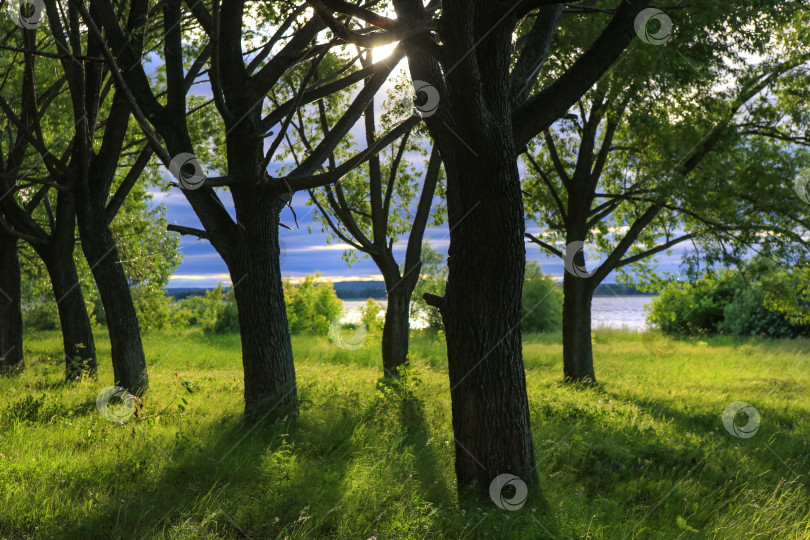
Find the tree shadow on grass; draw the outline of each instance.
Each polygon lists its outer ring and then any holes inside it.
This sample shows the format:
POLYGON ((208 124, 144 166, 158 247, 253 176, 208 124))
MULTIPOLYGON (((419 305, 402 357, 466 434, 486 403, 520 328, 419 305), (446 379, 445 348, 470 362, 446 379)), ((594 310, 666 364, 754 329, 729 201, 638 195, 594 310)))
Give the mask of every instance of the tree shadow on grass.
MULTIPOLYGON (((742 486, 752 490, 772 491, 782 477, 790 479, 807 473, 805 435, 789 428, 792 421, 789 416, 770 410, 759 431, 752 438, 740 438, 728 433, 722 421, 723 411, 686 410, 675 407, 665 401, 602 390, 599 395, 624 403, 632 403, 638 406, 646 417, 654 419, 657 427, 635 423, 615 429, 615 423, 605 422, 605 411, 595 410, 589 415, 582 416, 574 424, 569 442, 549 453, 550 468, 565 471, 573 476, 588 498, 614 497, 610 493, 624 494, 630 485, 635 490, 646 482, 648 486, 633 496, 632 505, 639 507, 649 506, 652 513, 658 498, 667 497, 669 493, 688 479, 690 483, 701 486, 699 493, 708 498, 700 503, 707 507, 733 495, 742 486), (653 487, 656 482, 665 487, 662 491, 653 487)), ((565 417, 563 422, 572 423, 573 419, 565 417)), ((550 418, 552 424, 560 419, 550 418)))
MULTIPOLYGON (((81 521, 64 526, 61 538, 149 538, 188 534, 230 538, 253 537, 274 537, 282 533, 283 526, 305 516, 300 512, 309 505, 327 506, 338 502, 341 496, 342 481, 347 469, 356 416, 337 410, 323 415, 320 422, 302 425, 301 418, 268 418, 252 421, 240 416, 211 424, 195 432, 177 429, 173 443, 153 439, 141 455, 128 456, 117 463, 114 477, 86 484, 83 492, 100 489, 109 493, 107 504, 94 506, 93 516, 84 516, 81 521), (141 478, 152 469, 155 480, 141 478), (298 459, 307 461, 305 467, 297 466, 298 459)), ((138 436, 150 439, 149 427, 139 423, 138 436)), ((131 430, 121 430, 123 436, 131 430)))
POLYGON ((419 382, 407 369, 405 374, 399 378, 379 380, 378 386, 386 398, 396 405, 403 442, 403 449, 411 451, 415 458, 416 477, 429 500, 438 502, 440 515, 436 523, 442 530, 442 537, 461 538, 465 539, 506 537, 520 539, 552 538, 559 536, 559 523, 551 512, 540 485, 529 486, 525 499, 520 499, 515 486, 507 485, 495 500, 488 494, 473 489, 458 496, 455 484, 447 473, 447 468, 452 469, 453 463, 443 463, 439 444, 432 442, 424 402, 418 396, 415 388, 419 382))
MULTIPOLYGON (((481 501, 481 513, 466 506, 458 506, 444 448, 433 443, 424 404, 412 389, 386 391, 383 383, 379 392, 369 399, 368 394, 322 391, 319 396, 301 391, 301 412, 297 418, 267 418, 253 423, 240 415, 218 416, 200 425, 201 417, 191 417, 190 428, 179 423, 183 415, 166 417, 157 425, 137 420, 114 432, 120 441, 108 437, 103 444, 108 448, 134 446, 131 441, 141 439, 145 442, 132 450, 122 452, 75 481, 69 489, 77 494, 64 504, 90 509, 73 511, 61 526, 61 538, 154 538, 173 537, 250 538, 359 537, 417 537, 423 526, 458 532, 447 536, 473 538, 513 531, 513 538, 544 538, 537 514, 531 514, 532 498, 522 511, 510 512, 498 509, 491 500, 481 501)), ((548 516, 540 518, 545 530, 556 530, 548 516)))

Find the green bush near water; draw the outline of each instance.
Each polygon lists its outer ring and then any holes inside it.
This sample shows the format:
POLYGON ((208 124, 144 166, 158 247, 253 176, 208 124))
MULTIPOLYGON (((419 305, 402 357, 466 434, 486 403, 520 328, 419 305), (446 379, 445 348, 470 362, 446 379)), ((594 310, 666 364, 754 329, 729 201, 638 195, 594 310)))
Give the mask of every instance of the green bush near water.
POLYGON ((779 338, 791 338, 799 336, 810 336, 810 325, 795 318, 791 313, 780 308, 780 304, 805 307, 798 309, 806 312, 810 307, 795 287, 785 287, 784 282, 793 280, 786 271, 756 260, 746 265, 743 272, 727 270, 702 276, 692 283, 676 282, 669 283, 651 303, 648 321, 665 333, 672 335, 703 335, 719 333, 740 336, 755 336, 779 338), (784 297, 786 293, 794 296, 787 301, 784 297))

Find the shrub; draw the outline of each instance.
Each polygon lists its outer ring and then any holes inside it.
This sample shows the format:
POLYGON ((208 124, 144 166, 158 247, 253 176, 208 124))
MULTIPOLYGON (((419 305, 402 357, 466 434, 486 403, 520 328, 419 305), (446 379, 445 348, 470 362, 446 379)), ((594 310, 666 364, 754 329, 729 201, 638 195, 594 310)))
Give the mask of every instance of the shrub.
MULTIPOLYGON (((206 291, 206 295, 200 296, 196 295, 192 296, 188 296, 177 301, 175 305, 175 310, 173 314, 176 324, 187 326, 201 326, 208 315, 209 311, 215 308, 212 303, 208 298, 206 291)), ((221 302, 221 293, 218 298, 213 298, 214 303, 221 302)))
POLYGON ((382 306, 372 298, 369 298, 364 307, 360 310, 362 315, 361 319, 370 332, 376 332, 381 330, 384 324, 384 319, 382 315, 382 306))
POLYGON ((704 275, 693 283, 671 282, 661 290, 661 295, 653 299, 648 316, 648 321, 667 334, 698 335, 710 333, 721 333, 742 336, 791 337, 810 334, 810 327, 790 320, 785 312, 768 299, 774 295, 768 293, 776 283, 784 280, 785 274, 755 259, 744 266, 745 278, 737 272, 726 271, 704 275))
POLYGON ((333 319, 342 312, 342 301, 338 298, 332 283, 318 283, 317 279, 321 274, 317 273, 305 276, 304 280, 297 286, 288 280, 284 281, 284 294, 290 331, 294 334, 305 332, 311 332, 319 334, 326 334, 333 319))
POLYGON ((665 286, 651 303, 648 321, 665 333, 670 334, 698 335, 717 332, 719 324, 723 321, 725 308, 733 298, 735 293, 734 284, 726 279, 707 276, 694 283, 672 282, 665 286))
POLYGON ((132 297, 141 330, 164 329, 170 327, 172 323, 172 310, 170 306, 170 299, 165 293, 163 289, 154 285, 142 285, 131 288, 132 297))
POLYGON ((33 330, 54 330, 59 328, 60 324, 57 305, 53 299, 38 299, 35 301, 24 304, 22 312, 24 327, 33 330))
POLYGON ((234 333, 239 331, 238 314, 234 293, 232 289, 226 293, 221 283, 214 289, 206 292, 205 297, 198 297, 201 301, 188 303, 196 306, 194 319, 198 321, 204 333, 211 334, 219 334, 234 333))
POLYGON ((238 333, 240 329, 238 314, 238 310, 233 289, 231 289, 225 295, 216 314, 214 321, 213 326, 209 331, 216 334, 238 333))
POLYGON ((524 332, 546 332, 559 330, 562 322, 562 301, 563 297, 561 288, 551 277, 543 273, 539 264, 533 260, 526 264, 522 299, 523 311, 522 328, 524 332))
POLYGON ((736 291, 733 299, 726 307, 724 311, 724 319, 718 325, 718 332, 741 336, 760 336, 778 338, 791 338, 806 333, 806 327, 790 322, 784 313, 768 309, 765 304, 765 293, 758 285, 751 289, 743 289, 736 291))

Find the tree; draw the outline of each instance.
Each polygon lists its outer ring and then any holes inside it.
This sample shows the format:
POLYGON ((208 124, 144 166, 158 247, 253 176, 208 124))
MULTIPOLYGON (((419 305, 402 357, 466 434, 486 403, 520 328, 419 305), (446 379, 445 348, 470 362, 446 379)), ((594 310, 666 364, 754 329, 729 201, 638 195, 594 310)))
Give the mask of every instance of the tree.
MULTIPOLYGON (((420 276, 422 241, 441 174, 441 160, 436 149, 431 151, 422 176, 408 159, 406 154, 421 153, 422 144, 427 142, 417 129, 411 129, 404 134, 397 144, 370 158, 367 164, 354 170, 332 186, 327 186, 320 190, 310 190, 310 200, 320 211, 314 215, 333 236, 351 246, 352 250, 343 255, 348 262, 354 261, 354 250, 372 258, 382 275, 386 286, 387 302, 382 338, 383 369, 385 376, 396 376, 398 368, 408 360, 411 298, 420 276), (394 255, 393 247, 406 233, 408 237, 404 262, 400 265, 394 255)), ((364 113, 365 140, 369 147, 376 143, 381 124, 384 129, 392 127, 401 120, 402 110, 384 116, 379 123, 373 98, 364 113)), ((327 107, 320 100, 317 115, 322 130, 328 131, 327 107)), ((303 134, 305 146, 310 147, 305 127, 301 124, 296 132, 303 134)), ((373 65, 370 52, 363 59, 364 68, 373 65)), ((403 101, 392 94, 389 101, 403 101)), ((441 222, 441 213, 433 224, 441 222)), ((409 107, 406 114, 413 114, 409 107)))
POLYGON ((21 288, 20 267, 18 255, 18 239, 13 234, 9 234, 0 229, 0 285, 0 373, 10 370, 17 370, 23 368, 24 364, 23 351, 23 333, 21 303, 21 288))
MULTIPOLYGON (((449 276, 445 295, 433 302, 441 313, 446 329, 456 451, 456 471, 459 488, 476 485, 476 492, 485 494, 492 479, 505 472, 517 475, 530 484, 537 483, 521 352, 520 304, 525 255, 523 242, 524 224, 517 159, 530 141, 563 115, 606 73, 636 36, 635 23, 649 3, 645 0, 625 0, 604 6, 574 6, 568 11, 598 18, 603 25, 584 46, 574 45, 563 33, 553 42, 564 6, 553 1, 503 3, 468 0, 450 0, 425 6, 420 0, 393 0, 396 21, 337 0, 311 1, 311 5, 361 18, 383 28, 401 24, 417 27, 434 26, 435 35, 417 34, 404 39, 411 75, 432 115, 424 119, 441 155, 447 176, 447 204, 450 229, 449 276), (536 84, 552 44, 578 52, 576 59, 553 79, 536 84), (512 40, 519 25, 529 28, 516 44, 512 40)), ((726 3, 712 2, 699 8, 710 16, 730 9, 726 3)), ((763 10, 769 4, 757 1, 732 7, 740 12, 763 10)), ((353 38, 347 28, 343 36, 353 38)))
POLYGON ((314 7, 348 14, 382 27, 405 25, 437 28, 435 35, 418 34, 404 39, 411 75, 422 95, 420 105, 431 111, 425 122, 444 163, 447 180, 447 209, 450 228, 449 275, 445 296, 431 300, 440 311, 446 331, 456 453, 456 474, 459 489, 475 486, 477 493, 486 494, 491 481, 503 472, 517 475, 530 485, 537 483, 522 356, 521 331, 521 294, 525 261, 523 212, 517 158, 529 140, 563 114, 612 65, 634 36, 633 21, 646 0, 622 1, 604 32, 560 80, 529 97, 555 32, 563 7, 545 2, 520 2, 509 5, 482 1, 443 1, 439 20, 432 19, 439 9, 437 2, 425 7, 420 0, 393 0, 397 21, 336 0, 324 2, 310 2, 314 7), (535 22, 529 36, 516 50, 511 40, 518 24, 530 14, 535 22))
MULTIPOLYGON (((92 374, 97 369, 94 339, 74 260, 75 232, 75 200, 71 189, 72 175, 55 156, 69 154, 71 147, 64 137, 55 134, 65 129, 63 113, 66 97, 63 91, 65 79, 38 65, 35 39, 37 30, 17 28, 7 35, 8 43, 16 43, 15 50, 3 50, 2 55, 8 59, 5 88, 0 96, 0 107, 8 118, 4 127, 6 146, 3 152, 8 158, 1 164, 0 189, 3 194, 0 204, 8 259, 3 258, 4 274, 10 281, 17 281, 19 274, 17 258, 14 253, 17 239, 22 239, 30 244, 47 268, 58 310, 62 331, 67 379, 71 379, 86 371, 92 374), (21 59, 23 63, 23 72, 13 69, 21 59), (53 153, 46 149, 49 144, 53 153)), ((7 331, 12 331, 16 308, 8 305, 7 320, 12 322, 7 331)), ((15 285, 9 284, 11 304, 16 304, 15 285)))
MULTIPOLYGON (((769 102, 767 94, 795 70, 804 70, 809 52, 796 50, 788 59, 781 55, 746 62, 743 52, 773 46, 739 37, 723 41, 705 40, 704 20, 681 17, 677 45, 636 51, 579 102, 578 113, 553 131, 547 129, 543 146, 537 145, 526 157, 530 173, 526 178, 527 210, 537 222, 548 226, 541 237, 526 233, 527 239, 564 260, 563 367, 565 380, 594 383, 590 309, 594 290, 611 272, 632 267, 641 277, 652 272, 647 259, 686 241, 703 242, 711 238, 734 245, 744 251, 761 242, 756 236, 770 233, 781 242, 805 243, 795 231, 800 201, 788 195, 785 179, 794 177, 804 158, 786 143, 741 129, 744 125, 771 126, 781 115, 764 114, 756 101, 769 102), (605 255, 601 264, 586 269, 584 245, 605 255), (655 65, 659 78, 642 86, 637 83, 639 66, 646 70, 655 65), (732 90, 717 89, 717 81, 731 79, 737 83, 732 90)), ((562 65, 571 59, 563 57, 553 59, 562 65)))
MULTIPOLYGON (((89 12, 81 2, 73 2, 105 56, 105 61, 156 156, 172 171, 203 226, 203 230, 173 225, 171 230, 209 240, 229 268, 239 315, 245 385, 245 402, 247 414, 297 412, 295 373, 280 272, 278 234, 279 214, 295 191, 314 188, 333 182, 397 138, 419 119, 414 118, 380 138, 377 145, 346 161, 331 172, 318 174, 323 164, 359 118, 403 52, 395 52, 391 58, 363 69, 353 69, 359 59, 350 59, 319 82, 311 79, 318 65, 342 39, 320 40, 325 25, 318 19, 307 20, 303 6, 278 8, 264 4, 187 2, 195 26, 184 47, 183 7, 180 0, 167 0, 162 7, 162 60, 165 73, 165 93, 154 90, 143 67, 141 33, 148 21, 149 8, 147 0, 132 0, 123 24, 112 1, 97 0, 89 12), (272 177, 267 170, 288 131, 291 119, 301 104, 309 103, 361 82, 365 83, 339 120, 296 168, 281 178, 272 177), (224 132, 225 176, 205 178, 194 147, 206 141, 193 141, 187 120, 187 91, 205 65, 224 132), (306 66, 295 95, 267 111, 263 104, 272 90, 291 69, 301 65, 306 66), (214 189, 227 186, 234 201, 235 219, 226 211, 214 189), (248 9, 256 9, 250 13, 265 23, 258 31, 247 27, 244 18, 248 9), (183 52, 191 49, 195 54, 186 73, 183 52)), ((367 47, 385 44, 411 30, 406 28, 385 36, 363 36, 367 47)))
MULTIPOLYGON (((0 105, 20 134, 17 138, 33 150, 32 160, 43 172, 46 178, 25 178, 30 171, 16 169, 29 183, 17 186, 14 177, 7 175, 8 189, 18 191, 18 198, 7 197, 3 202, 5 212, 19 235, 30 242, 47 267, 59 310, 69 368, 86 362, 95 370, 95 350, 79 278, 73 258, 77 223, 82 248, 100 294, 110 338, 115 383, 134 393, 142 393, 148 386, 145 361, 137 317, 130 289, 130 280, 118 247, 135 245, 133 236, 123 243, 113 230, 128 228, 127 235, 148 230, 148 225, 137 230, 133 214, 150 214, 144 203, 133 213, 123 212, 126 223, 113 223, 125 208, 133 208, 130 195, 153 154, 130 128, 129 108, 121 92, 115 92, 109 71, 105 70, 98 43, 89 38, 75 10, 66 16, 57 4, 47 4, 41 28, 19 29, 25 46, 12 49, 17 54, 22 51, 27 64, 21 85, 19 115, 5 99, 0 105), (49 39, 35 42, 35 32, 48 32, 49 39), (56 207, 51 208, 49 191, 56 191, 56 207)), ((141 36, 146 42, 160 38, 151 29, 141 36)), ((155 236, 143 235, 141 242, 155 240, 155 236)), ((168 247, 160 240, 153 246, 158 249, 168 247)), ((164 257, 161 262, 170 264, 174 257, 164 257)))

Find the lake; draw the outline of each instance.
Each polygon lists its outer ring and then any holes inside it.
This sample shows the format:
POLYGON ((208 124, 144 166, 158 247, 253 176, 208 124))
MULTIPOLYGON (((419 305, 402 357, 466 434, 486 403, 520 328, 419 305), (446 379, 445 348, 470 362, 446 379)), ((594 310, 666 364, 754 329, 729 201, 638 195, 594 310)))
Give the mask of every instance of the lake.
MULTIPOLYGON (((646 316, 645 307, 652 301, 653 296, 599 296, 593 298, 592 309, 592 327, 623 328, 639 331, 646 329, 646 316)), ((365 301, 344 301, 343 305, 346 312, 346 321, 356 322, 360 321, 360 308, 364 306, 365 301)), ((411 319, 411 328, 424 328, 426 325, 424 321, 417 319, 411 319)), ((384 299, 377 302, 385 309, 387 303, 384 299)))

